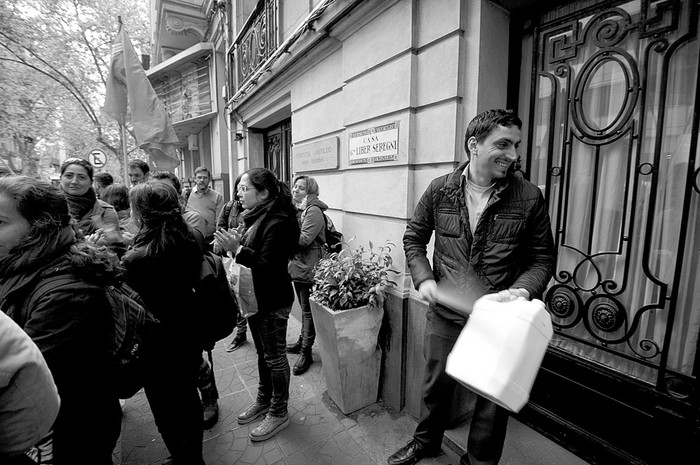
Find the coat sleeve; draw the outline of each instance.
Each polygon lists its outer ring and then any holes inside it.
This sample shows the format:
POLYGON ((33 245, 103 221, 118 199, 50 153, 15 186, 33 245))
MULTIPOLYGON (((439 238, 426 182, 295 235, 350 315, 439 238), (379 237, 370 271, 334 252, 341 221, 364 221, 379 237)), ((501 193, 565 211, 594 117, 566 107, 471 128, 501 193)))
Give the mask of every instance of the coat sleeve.
POLYGON ((434 191, 437 187, 434 180, 420 199, 412 217, 408 222, 403 239, 404 250, 415 288, 418 289, 421 283, 426 280, 435 279, 434 275, 427 257, 427 245, 431 238, 435 227, 433 211, 435 207, 433 204, 434 191))
POLYGON ((222 213, 225 203, 223 196, 219 192, 217 197, 215 207, 215 223, 216 225, 216 221, 222 213))
POLYGON ((553 274, 556 263, 556 253, 551 228, 551 224, 544 198, 537 188, 537 198, 532 212, 527 221, 527 233, 523 236, 527 239, 524 247, 526 264, 522 272, 510 287, 527 289, 531 298, 540 298, 553 274))
POLYGON ((301 230, 299 240, 299 245, 302 249, 310 246, 319 234, 325 227, 325 222, 322 210, 318 207, 313 208, 309 207, 302 216, 301 230))
POLYGON ((225 204, 221 212, 217 217, 216 226, 217 230, 222 229, 228 229, 228 219, 233 206, 233 200, 232 200, 225 204))

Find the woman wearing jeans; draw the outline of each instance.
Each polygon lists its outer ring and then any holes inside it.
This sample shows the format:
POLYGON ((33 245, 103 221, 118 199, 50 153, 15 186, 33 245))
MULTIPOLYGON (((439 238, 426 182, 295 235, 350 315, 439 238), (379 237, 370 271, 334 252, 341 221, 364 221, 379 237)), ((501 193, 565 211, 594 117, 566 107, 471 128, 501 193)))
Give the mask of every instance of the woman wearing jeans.
POLYGON ((293 200, 298 210, 300 228, 299 249, 289 265, 289 270, 302 312, 302 327, 300 336, 297 342, 287 346, 287 352, 300 355, 293 368, 293 375, 299 375, 305 373, 313 362, 311 351, 315 338, 315 329, 309 301, 314 275, 314 268, 322 257, 326 226, 324 212, 328 207, 325 203, 318 199, 319 190, 317 182, 309 176, 296 176, 292 190, 293 200))
POLYGON ((237 194, 246 213, 244 217, 245 232, 241 234, 236 230, 222 230, 215 232, 215 238, 221 248, 231 253, 237 262, 251 269, 254 289, 259 311, 249 318, 248 322, 257 353, 260 382, 256 400, 238 416, 238 423, 244 425, 264 416, 263 422, 249 433, 252 441, 265 441, 289 425, 287 406, 289 397, 290 369, 286 354, 286 334, 288 319, 294 299, 291 278, 287 270, 287 264, 297 248, 299 229, 288 186, 280 182, 271 171, 263 168, 254 168, 244 174, 238 187, 237 194))

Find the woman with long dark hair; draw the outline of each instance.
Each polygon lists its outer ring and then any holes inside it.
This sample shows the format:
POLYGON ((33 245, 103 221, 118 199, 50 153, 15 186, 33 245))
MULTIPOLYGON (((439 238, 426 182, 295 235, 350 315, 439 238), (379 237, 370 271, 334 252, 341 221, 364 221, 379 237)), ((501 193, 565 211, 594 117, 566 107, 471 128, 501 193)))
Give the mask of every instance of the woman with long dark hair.
POLYGON ((109 345, 113 330, 112 311, 103 287, 116 283, 121 270, 118 258, 104 247, 99 248, 76 239, 65 194, 48 183, 24 176, 0 177, 0 309, 13 319, 32 339, 41 351, 53 375, 61 401, 59 413, 53 427, 53 455, 55 465, 93 464, 112 465, 111 455, 120 432, 121 414, 117 395, 112 391, 109 367, 109 345))
POLYGON ((237 192, 242 207, 247 211, 244 217, 245 232, 241 234, 235 230, 220 230, 215 233, 215 238, 221 248, 232 253, 238 263, 251 269, 254 291, 258 306, 258 312, 247 320, 249 325, 257 353, 260 380, 256 400, 238 416, 238 424, 248 424, 264 416, 263 422, 250 432, 250 439, 255 442, 267 440, 289 425, 288 409, 290 369, 285 350, 287 324, 294 298, 294 293, 287 265, 296 250, 299 236, 299 230, 289 188, 286 184, 280 182, 270 170, 262 168, 254 168, 243 174, 237 192))
POLYGON ((203 425, 202 409, 197 388, 197 378, 201 357, 201 348, 192 333, 192 316, 197 310, 192 289, 197 281, 202 260, 202 253, 191 230, 184 221, 178 194, 168 183, 148 182, 131 187, 130 198, 133 218, 139 229, 132 246, 123 258, 128 284, 140 294, 147 308, 160 322, 151 339, 143 343, 146 371, 144 387, 156 424, 175 465, 203 465, 202 454, 203 425))

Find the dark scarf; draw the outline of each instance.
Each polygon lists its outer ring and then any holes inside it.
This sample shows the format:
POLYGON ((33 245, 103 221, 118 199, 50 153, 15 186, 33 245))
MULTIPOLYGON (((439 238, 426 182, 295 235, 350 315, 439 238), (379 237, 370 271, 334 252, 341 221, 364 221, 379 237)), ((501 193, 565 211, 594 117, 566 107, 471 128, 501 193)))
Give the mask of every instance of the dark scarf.
MULTIPOLYGON (((81 222, 84 216, 92 210, 97 200, 96 195, 92 187, 90 187, 86 193, 82 195, 76 195, 65 193, 67 200, 70 214, 77 222, 81 222)), ((83 227, 80 223, 78 227, 83 227)))
POLYGON ((247 210, 243 218, 243 222, 246 229, 242 239, 242 244, 247 247, 251 247, 254 242, 257 231, 267 213, 271 210, 275 203, 274 198, 261 203, 249 210, 247 210))

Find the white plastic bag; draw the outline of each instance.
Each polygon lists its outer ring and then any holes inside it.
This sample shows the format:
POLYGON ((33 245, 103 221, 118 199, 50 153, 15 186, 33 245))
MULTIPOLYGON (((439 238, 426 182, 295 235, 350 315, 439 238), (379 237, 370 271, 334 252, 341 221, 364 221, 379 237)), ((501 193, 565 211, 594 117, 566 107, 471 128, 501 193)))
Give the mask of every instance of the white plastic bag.
POLYGON ((240 264, 230 257, 224 257, 224 264, 231 287, 235 294, 238 302, 239 308, 243 317, 247 318, 257 313, 257 302, 254 291, 251 269, 240 264))

